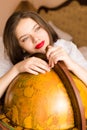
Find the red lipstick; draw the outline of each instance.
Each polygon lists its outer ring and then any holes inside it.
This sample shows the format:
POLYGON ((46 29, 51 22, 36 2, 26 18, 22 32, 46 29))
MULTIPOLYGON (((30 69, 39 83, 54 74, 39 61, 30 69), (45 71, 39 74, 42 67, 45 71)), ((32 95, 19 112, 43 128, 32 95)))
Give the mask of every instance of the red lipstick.
POLYGON ((40 49, 42 46, 43 48, 44 42, 43 40, 42 42, 36 45, 35 48, 36 49, 40 49))

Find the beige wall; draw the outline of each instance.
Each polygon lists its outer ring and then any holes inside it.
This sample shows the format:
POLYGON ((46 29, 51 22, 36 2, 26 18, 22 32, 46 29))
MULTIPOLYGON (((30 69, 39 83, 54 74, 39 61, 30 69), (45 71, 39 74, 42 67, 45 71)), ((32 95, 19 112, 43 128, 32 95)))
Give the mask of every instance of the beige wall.
POLYGON ((47 0, 29 0, 36 8, 37 10, 40 6, 44 5, 43 6, 51 7, 49 8, 54 7, 60 5, 68 0, 49 0, 51 1, 47 0))
POLYGON ((0 37, 2 35, 4 26, 7 19, 9 17, 16 7, 21 0, 0 0, 0 37))
MULTIPOLYGON (((3 33, 3 29, 5 25, 6 21, 11 14, 15 9, 17 6, 22 0, 0 0, 0 35, 4 34, 3 33)), ((47 0, 27 0, 29 1, 34 5, 37 10, 41 5, 42 5, 50 7, 55 7, 57 4, 57 6, 61 4, 66 1, 68 0, 51 0, 50 2, 47 0)))

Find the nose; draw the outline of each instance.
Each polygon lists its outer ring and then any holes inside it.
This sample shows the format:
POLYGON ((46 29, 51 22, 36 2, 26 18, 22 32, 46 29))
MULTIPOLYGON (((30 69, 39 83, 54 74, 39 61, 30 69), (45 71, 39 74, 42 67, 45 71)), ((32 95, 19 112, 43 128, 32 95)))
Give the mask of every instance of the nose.
POLYGON ((34 34, 35 35, 31 35, 32 42, 35 43, 39 42, 40 40, 38 36, 34 34))

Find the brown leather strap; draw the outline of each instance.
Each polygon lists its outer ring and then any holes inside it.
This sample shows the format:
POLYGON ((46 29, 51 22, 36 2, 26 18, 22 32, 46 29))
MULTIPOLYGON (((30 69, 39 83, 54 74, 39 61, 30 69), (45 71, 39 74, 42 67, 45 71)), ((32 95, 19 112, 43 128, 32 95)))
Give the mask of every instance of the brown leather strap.
POLYGON ((80 130, 86 130, 86 125, 85 114, 83 106, 79 92, 71 76, 69 71, 68 70, 66 66, 63 62, 58 62, 57 66, 56 64, 54 68, 54 69, 57 74, 58 74, 64 85, 69 96, 71 100, 71 102, 73 109, 74 113, 75 127, 79 129, 80 130))

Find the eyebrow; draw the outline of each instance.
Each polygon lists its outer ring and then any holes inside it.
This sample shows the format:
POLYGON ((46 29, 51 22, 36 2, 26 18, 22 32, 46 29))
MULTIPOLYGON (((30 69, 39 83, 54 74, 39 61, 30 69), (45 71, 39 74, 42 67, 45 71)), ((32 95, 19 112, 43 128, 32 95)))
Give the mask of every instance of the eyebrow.
MULTIPOLYGON (((21 36, 20 35, 19 40, 25 36, 28 34, 25 34, 21 36)), ((39 24, 36 23, 33 27, 32 29, 33 29, 39 24)))

